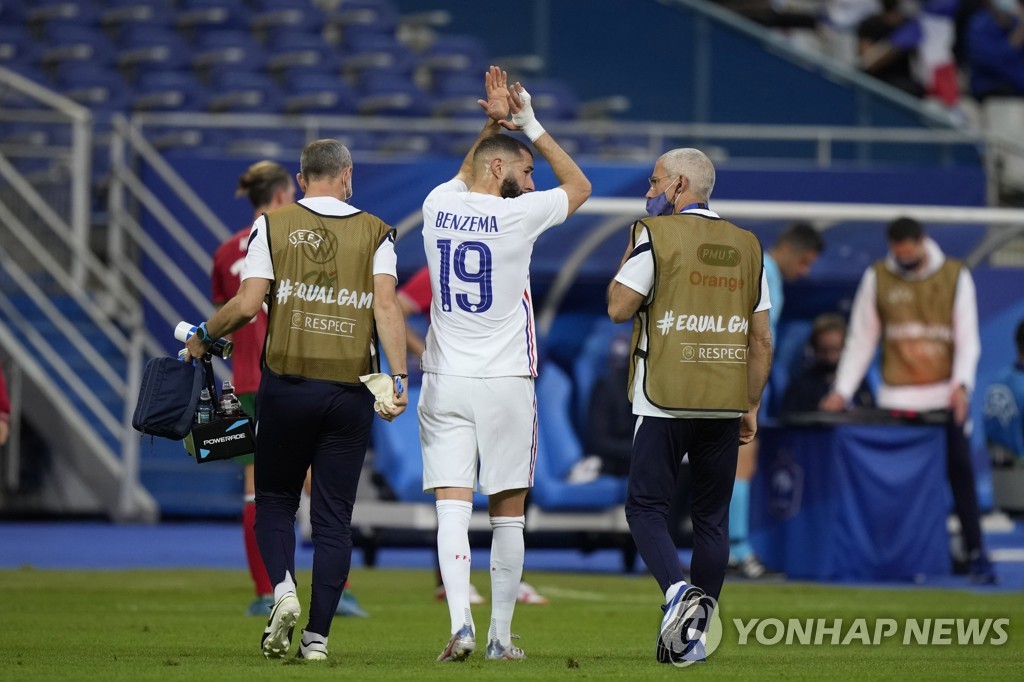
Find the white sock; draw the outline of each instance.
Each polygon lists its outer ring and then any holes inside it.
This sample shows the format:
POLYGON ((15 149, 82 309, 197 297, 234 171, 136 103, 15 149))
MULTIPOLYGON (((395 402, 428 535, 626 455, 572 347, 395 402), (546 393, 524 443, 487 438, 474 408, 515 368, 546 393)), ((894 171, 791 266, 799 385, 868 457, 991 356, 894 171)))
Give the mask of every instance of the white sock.
POLYGON ((672 584, 666 591, 665 596, 666 604, 670 602, 679 591, 687 587, 687 583, 684 581, 680 581, 672 584))
POLYGON ((327 646, 328 638, 319 634, 304 629, 302 632, 301 642, 307 645, 318 640, 322 642, 325 647, 327 646))
POLYGON ((451 621, 451 633, 454 634, 467 624, 475 630, 470 608, 469 594, 471 559, 468 531, 472 512, 472 503, 458 500, 437 500, 436 505, 438 520, 437 541, 439 565, 443 583, 445 588, 451 621))
POLYGON ((300 498, 296 516, 299 528, 300 538, 305 542, 311 540, 312 535, 311 512, 311 500, 310 496, 303 487, 300 498))
POLYGON ((274 589, 274 597, 275 603, 279 602, 288 592, 296 594, 296 586, 293 578, 289 572, 287 572, 284 580, 276 585, 274 589))
POLYGON ((490 568, 492 595, 492 614, 488 640, 496 639, 505 647, 511 645, 511 624, 523 570, 525 550, 524 539, 525 516, 517 517, 491 517, 490 521, 493 530, 490 568))

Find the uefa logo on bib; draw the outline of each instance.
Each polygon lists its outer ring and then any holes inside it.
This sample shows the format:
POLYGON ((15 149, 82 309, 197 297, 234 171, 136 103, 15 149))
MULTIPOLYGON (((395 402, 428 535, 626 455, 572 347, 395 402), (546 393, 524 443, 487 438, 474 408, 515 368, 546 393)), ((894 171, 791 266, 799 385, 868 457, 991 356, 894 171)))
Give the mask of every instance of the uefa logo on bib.
POLYGON ((666 643, 670 651, 669 661, 676 667, 686 667, 695 663, 702 663, 714 653, 720 645, 723 637, 723 628, 719 609, 716 600, 704 594, 695 604, 687 606, 682 627, 675 631, 666 643))

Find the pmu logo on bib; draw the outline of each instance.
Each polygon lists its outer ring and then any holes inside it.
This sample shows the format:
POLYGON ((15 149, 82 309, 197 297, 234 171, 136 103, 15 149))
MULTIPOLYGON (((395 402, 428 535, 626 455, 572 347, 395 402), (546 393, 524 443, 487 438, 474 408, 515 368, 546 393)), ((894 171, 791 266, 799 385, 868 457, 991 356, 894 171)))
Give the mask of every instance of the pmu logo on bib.
POLYGON ((732 246, 710 243, 704 243, 697 247, 697 256, 699 261, 706 265, 722 267, 735 267, 739 265, 741 260, 740 254, 738 250, 732 246))

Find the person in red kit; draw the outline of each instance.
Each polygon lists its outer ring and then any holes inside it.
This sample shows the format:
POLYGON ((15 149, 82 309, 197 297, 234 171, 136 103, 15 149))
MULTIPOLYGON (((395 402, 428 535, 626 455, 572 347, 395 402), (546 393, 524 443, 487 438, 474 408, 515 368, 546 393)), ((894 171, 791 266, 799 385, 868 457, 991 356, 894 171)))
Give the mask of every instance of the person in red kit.
POLYGON ((0 446, 3 446, 8 440, 10 429, 9 424, 11 408, 6 386, 5 380, 2 368, 0 368, 0 446))
MULTIPOLYGON (((423 266, 412 275, 407 282, 398 289, 399 302, 406 317, 419 314, 429 316, 432 297, 431 283, 427 266, 423 266)), ((518 603, 539 605, 548 604, 550 600, 537 592, 535 588, 525 581, 521 581, 517 599, 518 603)), ((425 339, 407 324, 407 351, 417 359, 416 366, 423 355, 425 348, 425 339)), ((437 586, 435 596, 438 601, 445 601, 446 593, 438 566, 436 573, 437 586)), ((486 599, 470 583, 470 603, 476 605, 486 603, 486 599)), ((410 360, 410 368, 414 365, 410 360)))
MULTIPOLYGON (((268 316, 265 306, 253 320, 233 334, 234 348, 232 363, 235 392, 245 413, 255 416, 255 398, 261 378, 261 358, 268 325, 268 316)), ((295 184, 289 172, 277 162, 265 160, 251 165, 239 179, 236 196, 246 196, 252 204, 254 220, 262 214, 295 202, 295 184)), ((257 596, 246 613, 253 616, 268 616, 274 605, 273 589, 259 553, 254 532, 255 510, 254 455, 250 454, 235 458, 244 465, 244 492, 243 527, 247 560, 257 596)), ((218 308, 233 298, 239 289, 252 223, 222 243, 214 254, 212 278, 212 301, 218 308)), ((346 616, 366 616, 346 585, 336 613, 346 616)), ((309 480, 307 474, 306 488, 308 492, 309 480)))

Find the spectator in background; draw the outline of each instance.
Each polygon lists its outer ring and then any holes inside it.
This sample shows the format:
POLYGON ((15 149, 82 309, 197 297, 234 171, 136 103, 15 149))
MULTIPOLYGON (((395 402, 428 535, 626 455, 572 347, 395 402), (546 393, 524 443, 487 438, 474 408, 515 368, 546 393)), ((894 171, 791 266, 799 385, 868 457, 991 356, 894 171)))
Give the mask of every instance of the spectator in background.
POLYGON ((11 408, 6 386, 6 383, 2 368, 0 366, 0 447, 7 443, 10 432, 10 424, 9 426, 11 408))
MULTIPOLYGON (((791 225, 782 232, 769 251, 764 254, 764 269, 770 295, 769 323, 773 346, 778 342, 778 324, 784 305, 784 281, 793 282, 806 276, 824 248, 824 241, 819 233, 808 223, 798 222, 791 225)), ((739 448, 737 471, 729 513, 730 565, 740 576, 753 579, 776 576, 767 571, 754 552, 749 540, 749 510, 750 482, 755 474, 759 442, 755 439, 739 448)))
POLYGON ((879 0, 825 0, 819 27, 822 37, 822 46, 829 55, 852 67, 857 63, 856 29, 863 20, 879 11, 880 5, 879 0))
POLYGON ((923 96, 925 90, 913 73, 913 60, 922 36, 921 26, 915 18, 907 15, 902 11, 899 0, 882 0, 882 11, 861 21, 857 27, 857 51, 861 70, 876 78, 917 97, 923 96))
POLYGON ((574 466, 568 478, 570 483, 584 483, 595 479, 601 474, 619 477, 628 477, 635 419, 633 415, 628 393, 628 367, 630 356, 630 338, 622 336, 617 336, 612 339, 609 350, 606 370, 594 385, 588 400, 584 448, 587 455, 574 466))
POLYGON ((1017 356, 1015 364, 1005 369, 989 387, 986 393, 984 415, 985 436, 994 464, 1007 465, 1017 461, 1024 461, 1024 417, 1021 412, 1024 407, 1024 319, 1018 325, 1014 336, 1017 356))
POLYGON ((844 410, 857 389, 881 342, 883 380, 876 399, 881 408, 903 410, 948 410, 946 468, 970 566, 970 581, 985 584, 997 582, 993 568, 983 548, 978 504, 968 438, 969 395, 974 386, 980 348, 975 287, 969 270, 960 261, 946 257, 937 244, 925 235, 922 225, 911 218, 897 218, 887 228, 889 255, 866 270, 855 295, 848 334, 832 391, 821 401, 822 410, 837 412, 844 410))
MULTIPOLYGON (((818 410, 820 402, 830 390, 834 382, 838 363, 842 353, 846 332, 846 323, 842 316, 834 313, 826 313, 815 318, 809 342, 813 355, 812 363, 791 380, 787 387, 782 404, 783 413, 813 412, 818 410)), ((862 407, 871 407, 874 403, 872 395, 863 383, 853 398, 853 404, 862 407)))
POLYGON ((967 63, 969 67, 972 94, 980 101, 991 96, 1024 96, 1024 0, 986 0, 982 8, 973 15, 968 24, 966 39, 967 45, 967 63))

